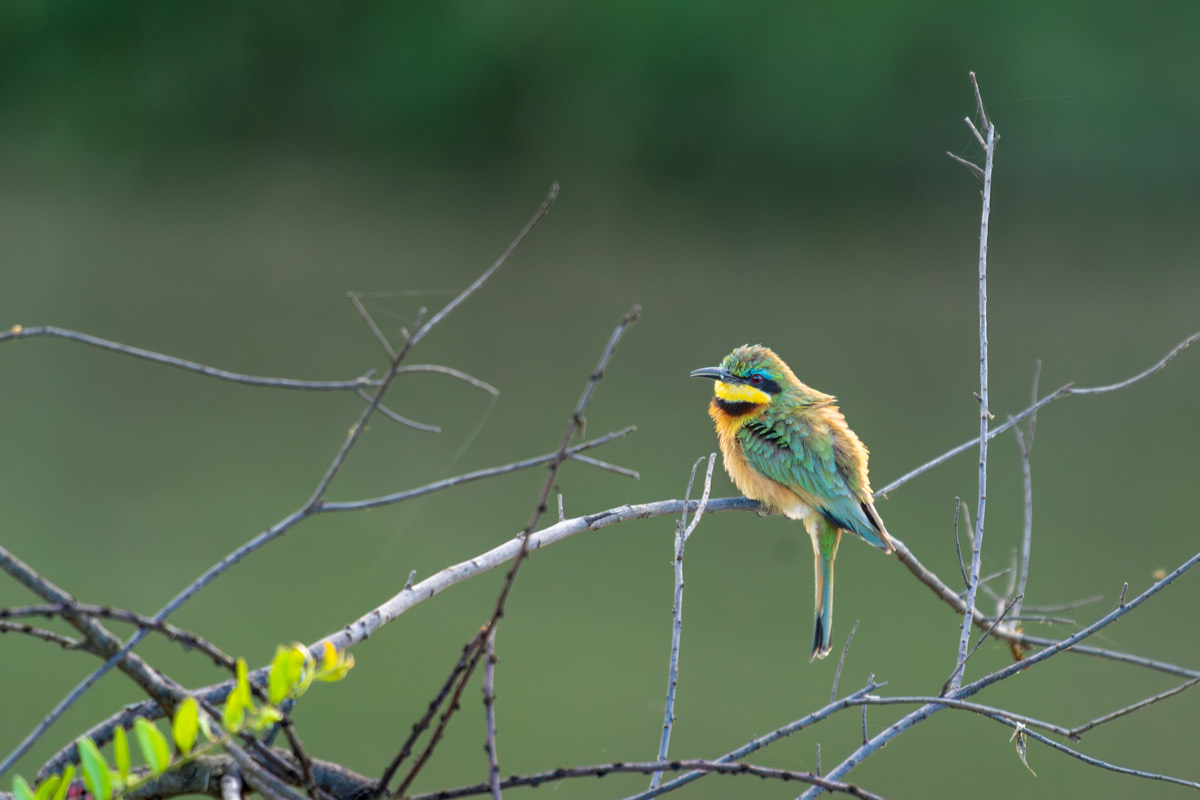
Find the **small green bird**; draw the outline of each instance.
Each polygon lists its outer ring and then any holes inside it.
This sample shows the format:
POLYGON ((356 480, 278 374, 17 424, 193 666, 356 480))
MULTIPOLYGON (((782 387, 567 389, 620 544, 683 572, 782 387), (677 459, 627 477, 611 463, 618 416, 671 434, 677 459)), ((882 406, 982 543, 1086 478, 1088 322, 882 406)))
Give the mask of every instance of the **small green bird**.
POLYGON ((812 540, 815 559, 815 625, 812 658, 823 658, 831 652, 833 567, 842 531, 849 531, 888 553, 893 550, 891 539, 874 505, 868 475, 868 450, 848 426, 833 397, 805 385, 773 351, 759 344, 737 347, 719 366, 694 370, 690 376, 715 379, 715 394, 708 411, 716 426, 725 468, 742 494, 791 519, 802 520, 812 540))

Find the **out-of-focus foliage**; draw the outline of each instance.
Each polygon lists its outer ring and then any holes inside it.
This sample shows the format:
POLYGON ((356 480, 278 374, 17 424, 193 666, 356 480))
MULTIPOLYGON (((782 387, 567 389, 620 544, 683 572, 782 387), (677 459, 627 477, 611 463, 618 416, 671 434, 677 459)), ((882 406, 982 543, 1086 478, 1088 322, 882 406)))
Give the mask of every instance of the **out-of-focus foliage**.
POLYGON ((893 158, 898 150, 929 146, 925 125, 961 100, 964 73, 978 69, 997 114, 1032 106, 1057 110, 1039 121, 1040 169, 1063 181, 1093 175, 1092 155, 1104 152, 1114 173, 1179 189, 1195 184, 1197 165, 1188 157, 1190 137, 1200 124, 1192 53, 1200 6, 1184 3, 1146 14, 1115 3, 1022 1, 1000 5, 939 2, 791 3, 751 10, 737 4, 619 0, 607 3, 509 2, 379 3, 49 3, 15 0, 0 7, 0 134, 10 141, 37 127, 53 147, 112 150, 165 159, 222 155, 230 148, 275 148, 281 142, 354 149, 364 158, 402 165, 466 168, 524 167, 570 158, 599 173, 615 169, 705 194, 730 190, 748 176, 761 176, 759 201, 772 201, 800 180, 820 194, 863 182, 901 189, 929 177, 926 160, 893 158))

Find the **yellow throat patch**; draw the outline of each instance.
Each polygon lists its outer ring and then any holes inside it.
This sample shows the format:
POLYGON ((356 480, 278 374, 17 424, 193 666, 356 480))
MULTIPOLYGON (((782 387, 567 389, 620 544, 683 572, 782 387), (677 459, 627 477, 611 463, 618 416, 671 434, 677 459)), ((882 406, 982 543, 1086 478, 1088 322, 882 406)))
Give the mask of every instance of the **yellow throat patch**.
POLYGON ((733 384, 720 381, 715 381, 715 395, 722 400, 731 403, 747 402, 757 404, 768 404, 772 401, 770 395, 748 384, 733 384))

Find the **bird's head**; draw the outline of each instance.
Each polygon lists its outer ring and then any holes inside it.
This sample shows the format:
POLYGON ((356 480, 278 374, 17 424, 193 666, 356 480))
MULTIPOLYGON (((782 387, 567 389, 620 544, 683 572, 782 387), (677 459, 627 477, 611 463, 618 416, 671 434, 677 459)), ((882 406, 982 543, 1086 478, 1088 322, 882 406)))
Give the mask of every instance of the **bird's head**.
POLYGON ((802 386, 790 368, 771 349, 758 345, 746 345, 736 349, 722 360, 720 366, 699 369, 692 372, 690 376, 715 379, 715 399, 725 404, 740 406, 738 410, 748 410, 752 407, 769 404, 778 395, 790 388, 802 386))

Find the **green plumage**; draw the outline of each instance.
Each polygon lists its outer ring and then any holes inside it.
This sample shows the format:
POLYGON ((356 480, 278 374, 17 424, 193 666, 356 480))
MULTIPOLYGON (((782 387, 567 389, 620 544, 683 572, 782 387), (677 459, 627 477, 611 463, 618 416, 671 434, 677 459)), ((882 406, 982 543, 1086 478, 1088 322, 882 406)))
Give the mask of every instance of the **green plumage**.
POLYGON ((847 448, 837 448, 834 430, 819 414, 825 407, 815 409, 790 401, 786 393, 778 396, 753 420, 745 423, 736 434, 748 464, 759 473, 787 487, 800 490, 816 502, 810 504, 836 527, 855 533, 874 546, 887 550, 889 546, 884 542, 864 506, 857 465, 847 448))
POLYGON ((852 532, 874 546, 889 552, 892 548, 888 533, 874 507, 867 470, 868 451, 846 423, 833 397, 800 383, 790 368, 767 347, 743 346, 727 356, 719 367, 696 370, 691 375, 716 379, 716 391, 709 412, 716 425, 726 469, 742 493, 791 518, 803 520, 812 541, 815 564, 815 614, 813 658, 824 657, 831 651, 833 567, 842 531, 852 532))

